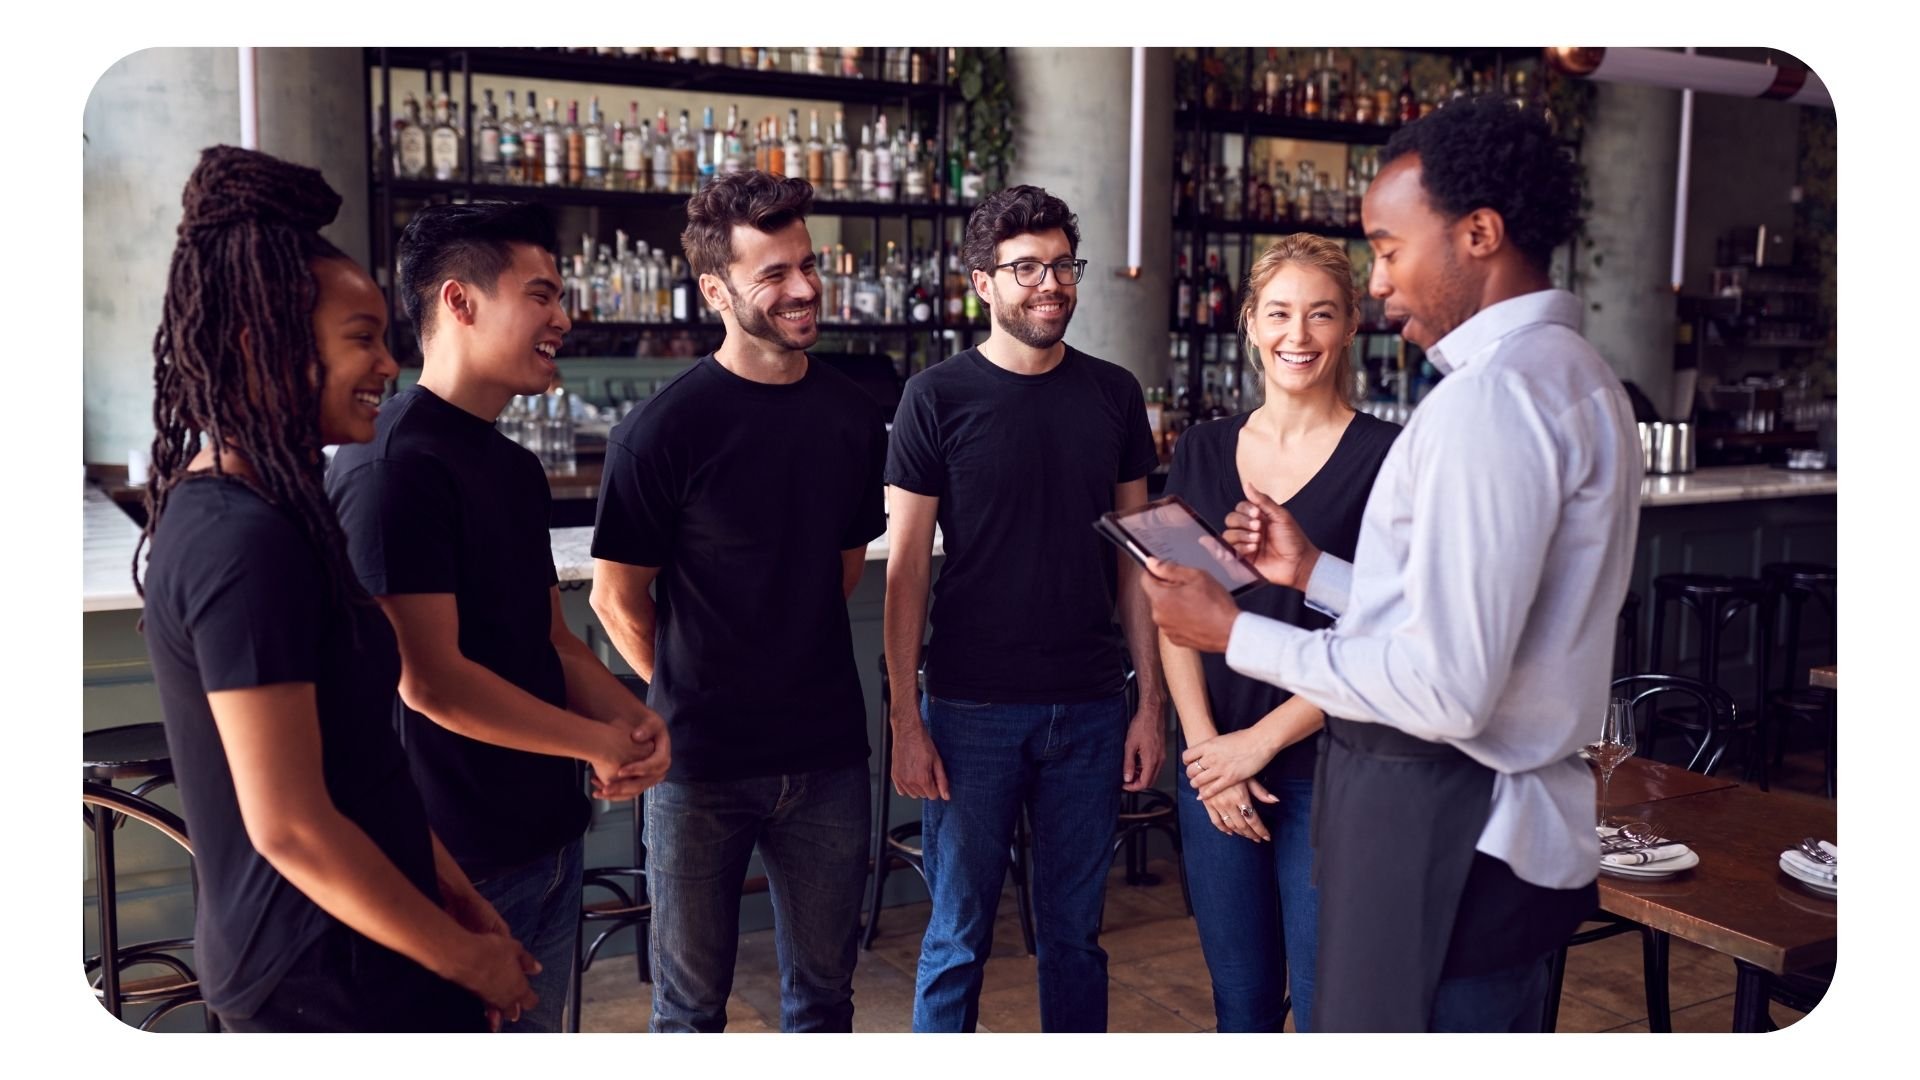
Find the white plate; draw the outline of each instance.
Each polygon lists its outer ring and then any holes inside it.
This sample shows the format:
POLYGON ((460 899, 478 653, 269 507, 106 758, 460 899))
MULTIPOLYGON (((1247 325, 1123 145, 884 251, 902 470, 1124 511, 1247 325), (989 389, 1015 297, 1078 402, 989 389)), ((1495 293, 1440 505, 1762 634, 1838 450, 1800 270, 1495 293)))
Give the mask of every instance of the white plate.
POLYGON ((1601 871, 1625 877, 1660 878, 1697 866, 1700 861, 1698 853, 1689 848, 1686 852, 1674 858, 1640 865, 1616 866, 1603 861, 1600 865, 1601 871))
POLYGON ((1837 884, 1821 880, 1798 867, 1785 857, 1784 852, 1779 863, 1780 869, 1800 883, 1825 895, 1837 897, 1837 884))

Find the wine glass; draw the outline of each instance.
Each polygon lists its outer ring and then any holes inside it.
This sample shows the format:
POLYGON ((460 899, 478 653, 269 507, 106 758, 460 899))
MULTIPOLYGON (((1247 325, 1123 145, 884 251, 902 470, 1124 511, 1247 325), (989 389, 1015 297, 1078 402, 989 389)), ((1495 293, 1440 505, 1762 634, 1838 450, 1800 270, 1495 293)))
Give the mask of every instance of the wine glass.
POLYGON ((1608 825, 1606 814, 1611 776, 1619 764, 1636 752, 1636 730, 1630 701, 1623 698, 1612 698, 1608 703, 1599 738, 1586 747, 1589 756, 1601 770, 1602 790, 1599 805, 1600 825, 1608 825))

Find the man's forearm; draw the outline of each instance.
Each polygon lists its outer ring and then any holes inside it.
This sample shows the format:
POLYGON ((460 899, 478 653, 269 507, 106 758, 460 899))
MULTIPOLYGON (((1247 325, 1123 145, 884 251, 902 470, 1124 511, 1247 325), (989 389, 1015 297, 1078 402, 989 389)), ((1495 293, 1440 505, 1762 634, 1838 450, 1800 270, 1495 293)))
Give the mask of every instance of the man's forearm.
POLYGON ((930 577, 930 556, 920 557, 897 550, 889 558, 883 616, 883 639, 892 699, 889 703, 889 717, 918 718, 918 672, 927 606, 927 590, 930 577))
POLYGON ((546 703, 483 666, 463 658, 427 676, 403 674, 401 691, 404 702, 443 728, 481 742, 518 750, 561 757, 586 758, 606 733, 602 723, 546 703))
POLYGON ((619 653, 642 679, 652 684, 655 666, 656 607, 652 596, 644 594, 616 609, 595 607, 603 628, 619 653))
POLYGON ((609 721, 636 713, 641 700, 608 669, 585 643, 569 632, 554 642, 562 667, 569 709, 598 720, 609 721))

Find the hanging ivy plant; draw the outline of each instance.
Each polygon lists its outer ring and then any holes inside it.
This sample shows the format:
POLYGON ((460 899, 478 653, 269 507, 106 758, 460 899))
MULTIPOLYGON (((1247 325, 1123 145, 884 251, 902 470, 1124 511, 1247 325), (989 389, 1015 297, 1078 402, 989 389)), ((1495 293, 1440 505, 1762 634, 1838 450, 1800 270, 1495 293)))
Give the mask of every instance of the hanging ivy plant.
POLYGON ((1016 105, 1008 76, 1007 52, 1004 47, 961 48, 953 49, 952 78, 961 100, 955 105, 959 130, 966 133, 965 148, 973 153, 990 190, 1005 187, 1007 170, 1016 158, 1014 138, 1016 105))

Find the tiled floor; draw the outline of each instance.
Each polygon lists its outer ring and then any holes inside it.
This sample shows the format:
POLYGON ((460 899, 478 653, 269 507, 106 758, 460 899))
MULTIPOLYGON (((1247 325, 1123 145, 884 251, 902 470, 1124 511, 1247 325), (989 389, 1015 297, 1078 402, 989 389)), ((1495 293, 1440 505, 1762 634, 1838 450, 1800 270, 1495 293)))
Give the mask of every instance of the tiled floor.
MULTIPOLYGON (((1185 914, 1173 864, 1155 860, 1156 885, 1129 886, 1118 871, 1109 880, 1102 943, 1109 955, 1109 1030, 1117 1032, 1188 1032, 1212 1030, 1216 1024, 1210 985, 1193 920, 1185 914)), ((1647 1032, 1639 936, 1626 933, 1569 950, 1557 1030, 1572 1032, 1647 1032)), ((909 1031, 915 967, 930 905, 921 903, 886 909, 872 951, 861 953, 855 979, 855 1031, 909 1031)), ((980 1003, 980 1030, 1006 1032, 1039 1031, 1034 958, 1025 954, 1010 889, 1003 897, 980 1003)), ((1669 999, 1675 1032, 1729 1032, 1732 1024, 1735 977, 1731 959, 1674 938, 1670 941, 1669 999)), ((742 935, 729 1007, 728 1031, 779 1031, 779 991, 771 930, 742 935)), ((584 977, 583 1031, 644 1031, 650 1014, 650 987, 638 983, 631 956, 601 960, 584 977)), ((1797 746, 1770 778, 1776 788, 1824 795, 1820 753, 1797 746)), ((1776 1004, 1770 1014, 1782 1028, 1804 1015, 1776 1004)))
MULTIPOLYGON (((1110 879, 1102 944, 1109 954, 1109 1030, 1117 1032, 1192 1032, 1213 1030, 1215 1019, 1210 986, 1193 921, 1185 915, 1172 865, 1156 861, 1151 868, 1161 876, 1158 885, 1127 886, 1118 872, 1110 879)), ((1622 935, 1570 950, 1559 1019, 1559 1031, 1647 1031, 1638 936, 1622 935)), ((910 1029, 915 963, 930 908, 922 903, 885 909, 873 950, 861 953, 855 979, 855 1031, 899 1031, 910 1029)), ((1001 1032, 1039 1031, 1034 959, 1024 953, 1010 890, 1003 898, 980 1004, 980 1030, 1001 1032)), ((1735 977, 1730 960, 1675 939, 1670 950, 1670 997, 1675 1031, 1730 1031, 1735 977)), ((771 930, 742 935, 730 1005, 728 1031, 778 1031, 780 992, 771 930)), ((652 988, 638 984, 631 956, 600 960, 584 977, 583 1031, 645 1031, 652 988)), ((1788 1025, 1802 1015, 1776 1004, 1772 1011, 1776 1024, 1788 1025)))

